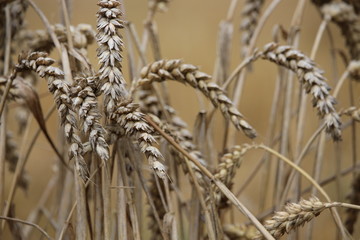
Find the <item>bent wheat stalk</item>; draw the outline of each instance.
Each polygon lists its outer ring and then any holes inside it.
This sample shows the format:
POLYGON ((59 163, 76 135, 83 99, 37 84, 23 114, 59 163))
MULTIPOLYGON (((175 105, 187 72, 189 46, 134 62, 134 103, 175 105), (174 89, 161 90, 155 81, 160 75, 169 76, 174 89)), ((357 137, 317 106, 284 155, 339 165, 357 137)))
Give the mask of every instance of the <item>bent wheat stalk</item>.
POLYGON ((282 46, 275 43, 269 43, 264 48, 264 50, 261 55, 263 59, 269 60, 289 69, 296 73, 306 92, 307 93, 313 95, 312 101, 313 107, 317 108, 319 116, 325 120, 326 130, 332 137, 336 141, 341 140, 341 123, 340 118, 334 107, 336 100, 329 92, 331 88, 329 87, 323 74, 323 71, 316 67, 313 61, 299 51, 294 49, 290 46, 282 46))
POLYGON ((34 52, 20 57, 17 67, 17 71, 22 71, 27 69, 35 71, 39 76, 47 79, 49 91, 54 95, 54 99, 61 119, 61 123, 64 127, 65 135, 70 145, 69 151, 70 157, 75 159, 75 165, 78 172, 83 179, 88 178, 88 170, 85 162, 83 158, 84 151, 83 150, 83 146, 80 138, 77 133, 77 123, 75 111, 71 105, 70 90, 70 86, 68 82, 64 80, 64 73, 58 68, 51 66, 55 61, 53 59, 49 58, 47 54, 43 52, 34 52))
POLYGON ((209 98, 214 106, 219 108, 226 119, 230 119, 237 129, 242 130, 247 137, 252 138, 256 138, 256 132, 250 124, 244 120, 243 115, 236 109, 234 105, 221 88, 215 83, 210 81, 211 77, 205 73, 199 71, 195 65, 181 63, 181 60, 161 60, 144 67, 141 71, 141 79, 137 82, 133 88, 143 84, 149 84, 155 82, 161 82, 167 80, 175 80, 185 84, 189 84, 194 88, 199 89, 205 96, 209 98))

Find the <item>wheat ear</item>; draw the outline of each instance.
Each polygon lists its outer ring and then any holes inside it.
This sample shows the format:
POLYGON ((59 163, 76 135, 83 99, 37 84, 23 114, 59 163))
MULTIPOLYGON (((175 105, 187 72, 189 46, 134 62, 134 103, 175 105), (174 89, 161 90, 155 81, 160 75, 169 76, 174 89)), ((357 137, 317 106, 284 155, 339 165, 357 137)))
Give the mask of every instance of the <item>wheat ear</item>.
MULTIPOLYGON (((288 203, 283 211, 275 212, 274 216, 269 220, 266 221, 264 225, 265 227, 270 233, 273 236, 277 239, 284 235, 285 233, 289 233, 293 230, 301 226, 310 221, 317 216, 326 209, 329 208, 341 206, 341 203, 337 202, 327 203, 322 202, 317 198, 313 196, 308 200, 303 199, 298 203, 288 203)), ((259 237, 255 239, 262 239, 262 237, 259 237)))
POLYGON ((240 27, 240 29, 242 32, 241 40, 242 44, 242 53, 244 57, 246 53, 255 29, 257 25, 261 9, 264 4, 264 0, 247 0, 244 5, 242 12, 242 21, 240 27))
POLYGON ((341 123, 340 118, 334 107, 336 100, 329 92, 331 88, 329 87, 323 74, 323 71, 316 67, 313 61, 298 50, 294 50, 291 46, 282 46, 275 43, 269 43, 264 48, 264 50, 261 54, 262 58, 273 62, 281 66, 288 68, 296 73, 306 92, 307 93, 312 95, 312 99, 313 107, 317 108, 319 116, 325 120, 326 131, 333 136, 334 141, 341 140, 341 123))
POLYGON ((332 21, 336 23, 339 27, 341 31, 344 36, 347 46, 348 46, 351 59, 356 60, 360 60, 360 16, 355 13, 353 6, 344 2, 333 2, 326 4, 321 7, 321 11, 325 17, 330 17, 332 21))
MULTIPOLYGON (((231 152, 226 153, 221 157, 217 166, 214 173, 214 178, 220 181, 226 186, 230 189, 237 169, 240 167, 243 157, 246 152, 250 147, 249 145, 239 146, 238 145, 233 147, 230 151, 231 152)), ((221 202, 223 195, 214 183, 212 186, 215 196, 216 203, 221 205, 221 202)))
POLYGON ((78 77, 74 79, 74 83, 71 89, 72 93, 73 106, 78 109, 78 113, 81 121, 80 123, 82 126, 83 132, 89 136, 89 142, 92 150, 95 151, 100 158, 105 161, 109 159, 109 148, 107 143, 105 140, 105 131, 100 122, 101 116, 98 109, 98 105, 96 97, 94 92, 95 84, 94 77, 78 77))
POLYGON ((155 147, 156 141, 153 135, 154 131, 152 127, 148 124, 144 118, 144 114, 138 110, 138 104, 134 103, 130 100, 127 100, 116 104, 115 111, 109 115, 109 117, 111 124, 108 129, 117 136, 125 136, 125 135, 130 137, 134 136, 137 140, 139 144, 141 151, 145 154, 152 169, 154 169, 157 175, 162 179, 166 176, 166 172, 165 168, 161 162, 164 159, 162 155, 159 150, 155 147))
POLYGON ((98 32, 96 37, 99 47, 97 50, 97 55, 99 59, 100 68, 99 71, 99 75, 101 90, 104 94, 104 103, 106 116, 115 111, 116 103, 126 98, 127 94, 125 87, 125 81, 123 77, 121 62, 122 62, 122 57, 121 53, 123 46, 122 36, 118 34, 117 30, 123 28, 123 23, 120 18, 122 14, 119 8, 120 4, 118 1, 112 0, 102 0, 98 2, 100 8, 97 14, 97 28, 98 32))
POLYGON ((88 176, 88 170, 85 162, 83 158, 84 151, 83 150, 83 146, 80 138, 77 133, 78 130, 77 125, 77 121, 75 112, 72 106, 72 100, 70 96, 70 84, 65 81, 63 71, 58 68, 51 66, 55 61, 48 57, 47 53, 41 52, 34 52, 27 55, 20 56, 19 62, 16 66, 17 71, 21 71, 29 69, 36 72, 39 76, 47 79, 49 91, 53 94, 56 105, 61 119, 61 123, 64 127, 66 137, 70 145, 70 158, 74 158, 76 169, 80 175, 85 180, 88 176))
MULTIPOLYGON (((54 47, 54 44, 47 30, 38 30, 34 31, 30 30, 27 30, 20 33, 20 41, 24 42, 28 46, 25 46, 33 51, 40 51, 51 52, 54 47)), ((74 48, 79 50, 86 49, 90 44, 94 42, 95 38, 95 32, 90 24, 80 24, 76 26, 70 26, 70 34, 72 38, 73 42, 74 48)), ((51 27, 60 43, 67 44, 68 39, 67 38, 67 30, 65 26, 61 24, 56 24, 51 27)))
POLYGON ((229 98, 225 94, 223 90, 216 84, 210 81, 210 76, 198 70, 194 65, 181 63, 181 60, 161 60, 144 67, 141 71, 141 78, 138 82, 139 85, 145 84, 149 84, 153 82, 159 82, 167 80, 175 80, 180 82, 189 84, 194 88, 199 89, 205 96, 209 98, 215 107, 219 107, 225 118, 230 119, 237 129, 241 130, 250 138, 256 137, 256 133, 249 123, 244 120, 243 116, 235 107, 229 98))

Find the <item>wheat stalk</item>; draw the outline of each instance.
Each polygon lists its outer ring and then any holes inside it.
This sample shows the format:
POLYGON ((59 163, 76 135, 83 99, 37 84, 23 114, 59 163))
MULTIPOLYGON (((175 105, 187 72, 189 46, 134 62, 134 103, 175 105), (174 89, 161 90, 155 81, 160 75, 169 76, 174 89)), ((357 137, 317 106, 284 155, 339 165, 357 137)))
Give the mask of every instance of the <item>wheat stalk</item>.
MULTIPOLYGON (((159 193, 160 189, 158 188, 155 180, 155 176, 150 177, 149 186, 149 190, 155 207, 158 215, 162 221, 166 213, 163 202, 161 198, 159 193)), ((153 209, 149 209, 147 216, 151 219, 149 222, 148 227, 151 232, 151 238, 149 239, 154 240, 158 239, 161 235, 161 230, 158 225, 155 218, 153 211, 153 209)), ((160 185, 161 183, 158 184, 161 186, 161 189, 164 193, 164 190, 163 185, 160 185)))

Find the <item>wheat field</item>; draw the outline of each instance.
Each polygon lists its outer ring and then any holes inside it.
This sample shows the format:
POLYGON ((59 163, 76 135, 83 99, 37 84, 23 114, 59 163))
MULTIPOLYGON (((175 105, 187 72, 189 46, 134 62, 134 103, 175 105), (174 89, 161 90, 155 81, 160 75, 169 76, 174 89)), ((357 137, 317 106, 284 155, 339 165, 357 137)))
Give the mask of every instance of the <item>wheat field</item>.
POLYGON ((133 1, 111 0, 88 1, 84 0, 0 0, 0 169, 0 239, 122 239, 208 240, 273 239, 359 239, 360 233, 357 218, 360 208, 359 131, 360 113, 360 3, 354 0, 243 0, 215 1, 143 0, 133 1))

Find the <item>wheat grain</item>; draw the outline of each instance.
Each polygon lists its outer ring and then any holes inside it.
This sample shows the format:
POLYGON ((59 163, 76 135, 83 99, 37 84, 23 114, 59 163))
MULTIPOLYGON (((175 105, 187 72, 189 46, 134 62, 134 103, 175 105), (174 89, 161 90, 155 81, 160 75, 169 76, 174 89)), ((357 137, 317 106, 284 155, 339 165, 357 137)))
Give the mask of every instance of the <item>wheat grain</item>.
POLYGON ((342 0, 345 2, 352 5, 354 9, 357 14, 360 14, 360 2, 355 0, 342 0))
MULTIPOLYGON (((16 78, 15 78, 12 83, 10 87, 9 94, 8 92, 7 99, 15 101, 19 99, 20 99, 20 97, 17 90, 17 83, 18 79, 16 78)), ((4 96, 3 95, 5 91, 6 86, 8 79, 4 77, 0 77, 0 96, 4 96)))
POLYGON ((351 107, 350 107, 340 112, 340 114, 343 114, 351 117, 353 120, 358 121, 360 122, 360 108, 353 106, 351 107))
POLYGON ((189 64, 184 64, 179 60, 161 60, 144 67, 141 71, 141 78, 138 82, 139 85, 145 84, 149 84, 153 82, 159 82, 167 80, 175 80, 180 82, 189 84, 193 87, 200 90, 205 96, 209 98, 215 107, 219 107, 225 118, 230 119, 237 129, 241 129, 244 133, 244 134, 250 138, 256 137, 256 133, 249 123, 245 121, 242 114, 236 109, 231 101, 220 87, 213 82, 210 81, 210 76, 202 72, 198 71, 197 67, 189 64))
POLYGON ((358 80, 360 79, 360 60, 352 60, 349 64, 348 68, 349 74, 353 79, 358 80))
POLYGON ((329 87, 323 74, 323 71, 316 67, 313 61, 299 51, 295 50, 290 46, 282 46, 275 43, 269 43, 264 48, 264 50, 261 55, 263 59, 269 60, 281 66, 288 68, 296 73, 306 92, 307 93, 312 95, 312 99, 313 107, 317 108, 319 116, 325 120, 326 130, 332 136, 335 141, 341 140, 341 123, 340 118, 336 111, 334 106, 336 102, 335 98, 331 96, 329 92, 331 88, 329 87))

